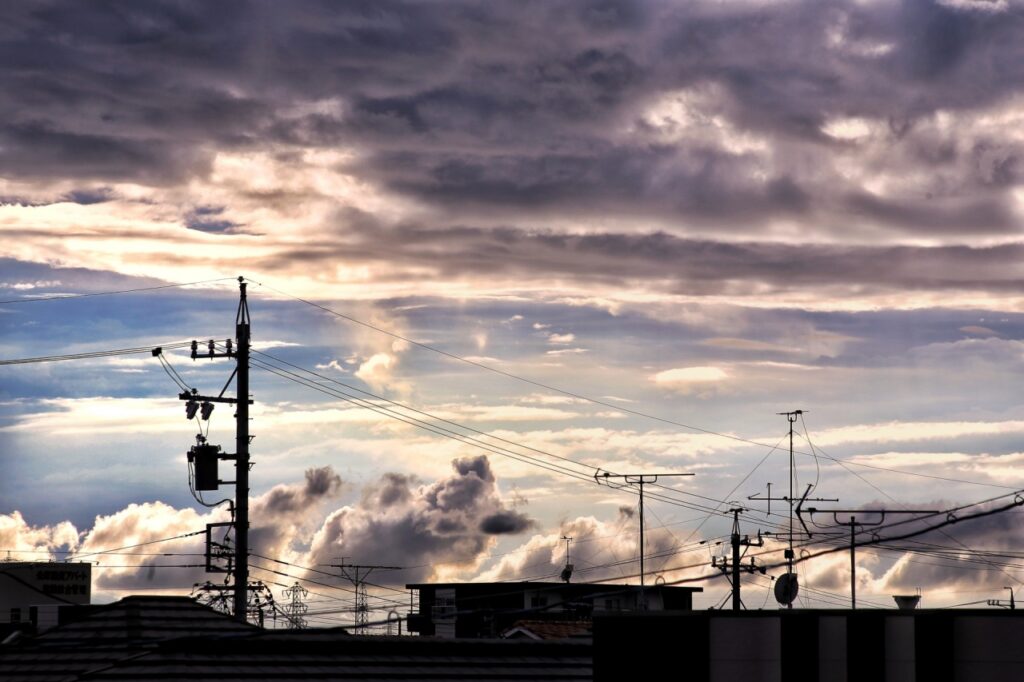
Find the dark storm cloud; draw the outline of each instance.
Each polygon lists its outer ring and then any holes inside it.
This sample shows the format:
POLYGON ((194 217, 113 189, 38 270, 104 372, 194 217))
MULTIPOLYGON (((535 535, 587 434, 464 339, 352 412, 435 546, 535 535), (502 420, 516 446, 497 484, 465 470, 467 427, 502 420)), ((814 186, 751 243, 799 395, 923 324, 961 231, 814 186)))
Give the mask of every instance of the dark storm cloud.
POLYGON ((830 118, 856 116, 890 122, 886 139, 873 142, 889 173, 925 167, 910 151, 947 148, 930 130, 935 111, 972 112, 999 104, 1021 89, 1024 10, 986 11, 949 7, 922 0, 860 4, 812 1, 781 3, 658 2, 416 3, 116 2, 90 6, 57 0, 2 9, 0 95, 0 174, 21 179, 125 180, 170 186, 207 173, 215 151, 300 146, 345 148, 359 153, 351 168, 391 189, 452 211, 495 209, 539 214, 647 216, 728 227, 788 216, 820 217, 834 211, 898 230, 965 229, 1006 232, 1015 228, 1004 191, 1018 182, 1017 157, 1006 141, 965 139, 945 160, 954 180, 928 190, 949 196, 945 203, 910 196, 898 202, 866 195, 862 186, 831 169, 831 156, 848 147, 821 131, 830 118), (767 149, 742 153, 695 130, 668 140, 657 138, 645 111, 666 94, 693 87, 707 91, 695 114, 703 120, 724 120, 737 132, 767 136, 767 149), (993 192, 964 198, 973 178, 971 148, 994 147, 998 160, 989 163, 993 192))
POLYGON ((430 576, 438 564, 470 566, 474 564, 489 546, 492 536, 522 532, 534 526, 533 521, 521 513, 506 507, 498 494, 495 479, 486 456, 454 459, 452 476, 430 485, 418 485, 414 479, 400 474, 387 474, 375 485, 367 489, 358 505, 341 509, 329 515, 313 540, 310 562, 327 564, 333 557, 373 557, 375 562, 411 566, 408 571, 403 571, 399 580, 416 580, 430 576))
POLYGON ((333 495, 340 489, 342 482, 340 477, 335 473, 331 467, 309 468, 305 473, 305 483, 302 487, 291 485, 282 485, 276 486, 259 500, 258 505, 268 516, 275 516, 308 510, 314 503, 327 496, 333 495))
POLYGON ((479 527, 482 532, 489 535, 510 534, 515 534, 523 532, 529 529, 535 525, 534 521, 528 517, 514 510, 505 510, 489 515, 482 520, 479 527))
POLYGON ((350 259, 356 262, 385 262, 394 268, 428 268, 443 276, 474 273, 511 277, 572 277, 576 280, 622 284, 647 280, 662 282, 676 293, 691 295, 740 295, 756 291, 784 292, 805 287, 838 287, 837 293, 853 287, 862 293, 877 293, 892 290, 975 290, 1016 291, 1024 285, 1019 265, 1024 254, 1024 245, 1009 244, 980 248, 961 246, 891 246, 795 245, 770 243, 729 243, 676 237, 667 233, 637 234, 612 233, 577 235, 509 228, 452 227, 447 229, 428 229, 407 225, 385 226, 364 215, 352 214, 338 218, 346 223, 334 239, 321 243, 313 242, 261 262, 265 268, 288 269, 296 263, 324 265, 350 259))
POLYGON ((310 522, 320 504, 334 497, 341 490, 342 480, 330 466, 306 469, 304 484, 279 484, 252 502, 252 518, 261 520, 250 529, 250 543, 254 550, 269 556, 277 556, 297 538, 304 535, 303 531, 310 522))

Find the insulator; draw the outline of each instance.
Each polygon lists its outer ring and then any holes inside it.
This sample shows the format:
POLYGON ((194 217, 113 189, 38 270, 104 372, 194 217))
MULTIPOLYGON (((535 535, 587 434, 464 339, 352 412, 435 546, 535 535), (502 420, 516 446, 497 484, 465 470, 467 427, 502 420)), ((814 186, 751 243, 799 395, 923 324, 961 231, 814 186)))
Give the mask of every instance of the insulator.
POLYGON ((214 409, 214 404, 205 400, 201 405, 201 416, 202 420, 209 420, 210 417, 214 409))
POLYGON ((226 339, 225 342, 226 349, 229 356, 232 352, 232 340, 230 339, 226 339))
POLYGON ((208 352, 211 357, 215 354, 215 344, 213 340, 212 339, 208 341, 208 352))
POLYGON ((192 420, 195 416, 199 408, 199 403, 193 400, 189 400, 186 404, 186 415, 188 420, 192 420))
POLYGON ((198 350, 198 344, 197 340, 192 340, 191 345, 191 356, 194 360, 197 356, 198 350))

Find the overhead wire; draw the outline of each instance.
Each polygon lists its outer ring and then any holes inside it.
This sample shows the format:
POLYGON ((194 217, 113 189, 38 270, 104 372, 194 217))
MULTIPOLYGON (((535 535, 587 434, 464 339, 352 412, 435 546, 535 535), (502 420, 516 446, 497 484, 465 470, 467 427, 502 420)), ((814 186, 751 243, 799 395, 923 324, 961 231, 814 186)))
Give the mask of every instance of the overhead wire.
POLYGON ((0 365, 16 365, 88 359, 111 357, 123 355, 151 353, 156 346, 173 349, 182 348, 188 346, 190 342, 171 342, 163 344, 155 344, 139 347, 93 351, 88 351, 80 353, 22 358, 10 359, 0 359, 0 365))
MULTIPOLYGON (((278 294, 340 318, 373 330, 417 347, 484 370, 493 373, 563 395, 632 415, 656 421, 692 431, 750 445, 768 448, 770 444, 733 434, 724 433, 652 414, 588 396, 506 371, 413 339, 337 311, 329 307, 289 293, 265 283, 249 279, 254 283, 278 294)), ((845 463, 854 466, 880 470, 898 474, 973 485, 1014 490, 1014 486, 940 476, 918 472, 895 469, 859 462, 853 462, 827 456, 830 461, 845 463)), ((811 453, 795 450, 794 453, 804 456, 817 456, 811 453)))
POLYGON ((109 291, 74 294, 58 294, 42 296, 33 296, 17 299, 1 300, 1 305, 61 300, 67 300, 144 292, 214 283, 229 280, 235 280, 234 276, 190 282, 178 283, 172 283, 164 285, 109 291))
MULTIPOLYGON (((726 500, 720 504, 729 504, 729 499, 760 467, 768 458, 772 454, 776 451, 785 438, 784 435, 773 447, 769 449, 761 459, 755 465, 730 491, 726 496, 726 500)), ((684 542, 689 542, 701 529, 714 514, 708 513, 694 529, 689 534, 684 542)), ((714 509, 719 510, 719 505, 714 509)))
MULTIPOLYGON (((877 485, 867 479, 856 472, 849 469, 845 464, 838 460, 836 460, 843 468, 880 494, 900 506, 906 506, 899 504, 895 498, 877 485)), ((965 550, 971 550, 968 546, 945 530, 940 529, 939 532, 965 550)), ((1021 579, 1003 570, 1004 574, 1019 585, 1024 583, 1021 579)), ((806 437, 810 445, 809 435, 806 435, 807 430, 801 414, 801 421, 804 426, 806 437)), ((819 448, 820 451, 827 456, 829 455, 819 448)), ((905 522, 910 523, 914 519, 909 519, 905 522)), ((811 445, 813 452, 815 446, 811 445)))
MULTIPOLYGON (((987 509, 960 517, 949 516, 943 521, 921 529, 911 531, 898 535, 885 537, 874 535, 868 540, 854 543, 854 547, 865 547, 877 545, 887 542, 899 541, 922 535, 954 524, 998 514, 1010 509, 1024 505, 1024 497, 1022 491, 1014 494, 1014 499, 1009 503, 987 509)), ((802 554, 793 560, 793 564, 802 563, 823 556, 850 549, 850 544, 826 548, 813 553, 802 554)), ((687 578, 668 581, 664 584, 670 585, 704 581, 718 576, 712 575, 693 578, 687 578)), ((785 561, 766 566, 769 570, 786 566, 785 561)), ((878 528, 900 525, 904 522, 895 522, 878 528)), ((976 506, 984 502, 959 507, 960 511, 970 506, 976 506)), ((679 570, 692 567, 674 567, 668 570, 679 570)), ((759 552, 756 556, 771 552, 759 552)), ((1005 495, 994 499, 999 499, 1010 496, 1005 495)), ((592 582, 605 582, 600 580, 592 582)))
POLYGON ((170 537, 157 539, 114 548, 83 553, 75 553, 71 556, 65 558, 63 561, 68 562, 90 556, 100 555, 105 553, 112 552, 166 542, 181 539, 198 535, 205 534, 206 529, 185 533, 170 537))
MULTIPOLYGON (((450 425, 489 438, 548 457, 570 463, 594 472, 607 471, 604 468, 579 462, 575 460, 503 438, 430 413, 381 396, 262 352, 253 351, 269 361, 282 364, 323 381, 354 391, 394 406, 450 425)), ((399 420, 410 419, 421 422, 416 418, 376 404, 372 401, 348 394, 344 391, 323 386, 319 381, 314 381, 277 366, 276 369, 286 374, 292 380, 324 393, 378 412, 382 409, 390 416, 400 415, 399 420)), ((716 498, 654 482, 645 485, 665 491, 708 501, 719 506, 728 502, 716 498)), ((634 494, 638 493, 628 484, 610 484, 606 481, 601 484, 612 488, 629 490, 634 494)), ((707 506, 690 506, 699 511, 710 511, 707 506)), ((658 493, 648 493, 648 496, 665 501, 658 493)), ((480 440, 463 434, 457 434, 474 441, 480 440)), ((519 456, 535 459, 522 453, 514 453, 519 456)), ((490 443, 486 443, 490 447, 500 447, 490 443)), ((716 510, 711 513, 725 514, 716 510)), ((585 479, 590 480, 591 476, 587 475, 585 479)))
MULTIPOLYGON (((392 334, 395 338, 400 338, 412 344, 426 348, 452 357, 456 359, 465 361, 479 366, 492 371, 509 376, 512 378, 526 381, 547 389, 562 393, 573 397, 621 411, 626 412, 634 413, 642 416, 656 419, 692 430, 741 441, 746 443, 766 446, 765 444, 727 434, 723 434, 693 426, 670 420, 665 420, 654 416, 624 408, 618 405, 613 405, 609 403, 588 398, 584 396, 552 387, 538 382, 534 382, 494 368, 466 359, 436 348, 419 343, 401 336, 392 334)), ((0 360, 0 364, 6 365, 13 364, 24 364, 34 362, 46 362, 103 357, 109 357, 115 355, 147 352, 151 350, 151 346, 146 348, 124 349, 120 349, 109 351, 97 351, 86 353, 76 354, 72 354, 61 356, 47 356, 35 358, 27 358, 16 360, 0 360)), ((232 278, 223 278, 216 280, 208 280, 201 282, 195 282, 167 285, 156 287, 149 287, 111 292, 102 292, 67 296, 41 297, 26 299, 20 299, 13 301, 0 301, 0 303, 25 302, 43 300, 64 299, 117 294, 122 293, 131 293, 135 291, 149 291, 157 289, 162 289, 221 281, 232 278)), ((1014 489, 1010 486, 1003 486, 995 484, 988 484, 962 479, 929 475, 918 472, 910 472, 884 467, 879 467, 857 462, 845 462, 844 460, 827 455, 827 453, 823 453, 827 458, 848 469, 845 465, 860 466, 896 473, 920 476, 942 480, 980 485, 986 485, 992 487, 998 487, 1006 489, 1014 489)), ((360 321, 330 310, 311 302, 301 299, 297 299, 303 302, 322 308, 332 313, 361 324, 365 324, 360 321)), ((811 456, 815 457, 816 465, 818 461, 817 453, 813 444, 810 440, 809 436, 805 436, 811 449, 811 456)), ((921 532, 927 532, 930 530, 938 529, 948 524, 944 523, 921 532)), ((90 554, 76 555, 76 558, 102 553, 102 551, 90 554)), ((457 434, 463 442, 469 437, 464 434, 457 434)), ((157 542, 169 540, 178 538, 167 538, 162 540, 152 541, 157 542)), ((377 328, 372 325, 366 325, 387 333, 387 331, 377 328)), ((488 437, 498 438, 481 432, 477 432, 488 437)), ((477 430, 459 425, 462 428, 473 431, 477 430)), ((176 537, 186 537, 197 533, 192 533, 176 537)), ((495 454, 506 454, 508 457, 508 452, 499 452, 495 454)), ((153 565, 158 567, 162 566, 173 567, 170 565, 153 565)), ((187 344, 182 343, 175 347, 182 347, 187 344)), ((578 465, 590 467, 577 462, 573 462, 578 465)), ((520 447, 529 447, 519 444, 513 444, 520 447)), ((675 489, 667 488, 676 492, 685 492, 683 491, 675 491, 675 489)), ((969 551, 971 549, 963 545, 963 547, 969 551)), ((569 461, 574 461, 566 458, 560 458, 569 461)), ((551 453, 543 453, 551 457, 551 453)), ((950 538, 961 544, 955 538, 950 538)), ((183 381, 179 386, 185 385, 183 381)), ((806 432, 806 425, 804 424, 805 434, 806 432)), ((820 466, 818 471, 820 479, 820 466)), ((868 483, 873 487, 878 488, 872 484, 868 483)), ((377 395, 376 399, 381 399, 377 395)), ((714 498, 704 498, 712 500, 714 498)), ((171 375, 170 370, 167 374, 171 375)), ((515 453, 518 454, 522 456, 522 453, 515 453)), ((415 408, 406 408, 410 410, 415 408)), ((803 455, 808 453, 799 453, 803 455)), ((152 544, 150 543, 141 543, 144 544, 152 544)), ((282 294, 285 292, 277 292, 282 294)), ((179 380, 181 375, 178 375, 179 380)))
MULTIPOLYGON (((351 403, 435 434, 456 440, 491 453, 505 456, 589 483, 594 483, 594 477, 555 462, 547 462, 522 452, 516 452, 497 444, 484 442, 473 436, 458 432, 441 425, 428 422, 422 419, 347 393, 339 389, 323 385, 290 371, 255 358, 250 358, 253 366, 322 393, 351 403)), ((710 507, 669 497, 661 493, 647 493, 648 497, 692 509, 709 512, 710 507)), ((665 486, 654 486, 679 494, 717 501, 712 498, 665 486)), ((551 455, 556 458, 596 472, 604 469, 551 455)), ((631 490, 629 486, 612 484, 611 488, 631 490)), ((454 422, 429 415, 433 418, 450 424, 454 422)), ((413 408, 409 408, 419 413, 430 414, 413 408)), ((470 431, 477 431, 469 427, 459 426, 470 431)))

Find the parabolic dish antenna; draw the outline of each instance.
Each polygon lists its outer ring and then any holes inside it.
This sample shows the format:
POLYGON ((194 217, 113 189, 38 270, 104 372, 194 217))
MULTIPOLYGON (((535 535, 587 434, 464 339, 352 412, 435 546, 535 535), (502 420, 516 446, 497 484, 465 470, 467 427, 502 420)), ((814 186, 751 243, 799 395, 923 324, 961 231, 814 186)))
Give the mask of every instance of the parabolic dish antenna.
POLYGON ((798 579, 796 573, 787 573, 778 578, 775 583, 774 592, 777 602, 783 605, 789 605, 796 599, 799 590, 798 579))

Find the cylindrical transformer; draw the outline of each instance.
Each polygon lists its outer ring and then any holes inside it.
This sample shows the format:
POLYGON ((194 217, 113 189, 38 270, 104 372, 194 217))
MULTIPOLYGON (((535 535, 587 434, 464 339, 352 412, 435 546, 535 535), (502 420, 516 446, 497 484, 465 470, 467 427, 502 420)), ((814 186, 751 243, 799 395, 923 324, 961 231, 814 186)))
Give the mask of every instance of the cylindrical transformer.
POLYGON ((195 490, 200 491, 216 490, 218 486, 218 462, 220 455, 220 447, 208 444, 200 444, 192 447, 188 454, 189 461, 193 463, 195 490))

